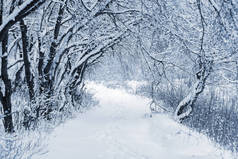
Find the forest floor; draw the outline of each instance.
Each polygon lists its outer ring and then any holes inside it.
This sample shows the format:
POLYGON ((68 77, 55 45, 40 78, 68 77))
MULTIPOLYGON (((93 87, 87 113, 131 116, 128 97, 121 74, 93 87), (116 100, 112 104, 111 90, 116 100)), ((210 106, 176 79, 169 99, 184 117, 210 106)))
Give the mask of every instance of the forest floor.
POLYGON ((231 159, 233 158, 230 153, 217 147, 203 135, 197 133, 182 125, 177 123, 167 115, 161 114, 155 114, 151 119, 149 116, 150 111, 148 106, 150 101, 146 98, 140 96, 127 93, 125 90, 108 88, 100 84, 90 83, 87 86, 94 95, 95 99, 99 101, 99 104, 92 109, 65 123, 56 128, 51 135, 47 149, 49 152, 33 157, 33 159, 231 159))

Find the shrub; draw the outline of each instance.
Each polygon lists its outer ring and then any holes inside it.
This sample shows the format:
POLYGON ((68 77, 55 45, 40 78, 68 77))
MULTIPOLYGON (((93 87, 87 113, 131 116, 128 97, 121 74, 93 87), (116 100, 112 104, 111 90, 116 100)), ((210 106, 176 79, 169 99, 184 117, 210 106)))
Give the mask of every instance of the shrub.
MULTIPOLYGON (((207 86, 203 93, 199 97, 194 105, 192 113, 189 117, 182 121, 182 123, 198 131, 207 135, 214 141, 228 149, 234 151, 238 151, 238 123, 237 125, 238 117, 238 98, 236 94, 232 89, 227 87, 221 88, 218 86, 207 86)), ((172 84, 161 84, 156 87, 153 92, 152 96, 153 100, 158 101, 163 101, 164 104, 163 107, 167 107, 167 109, 174 111, 181 100, 186 96, 186 92, 189 90, 189 86, 183 81, 177 81, 172 84)), ((148 88, 143 90, 148 91, 148 88)))

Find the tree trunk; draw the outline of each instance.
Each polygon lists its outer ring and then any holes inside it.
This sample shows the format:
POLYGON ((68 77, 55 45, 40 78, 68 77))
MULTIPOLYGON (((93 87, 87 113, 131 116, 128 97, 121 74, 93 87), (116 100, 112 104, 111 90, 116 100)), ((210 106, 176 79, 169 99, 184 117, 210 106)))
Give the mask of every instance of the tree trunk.
POLYGON ((64 12, 64 5, 60 5, 60 6, 59 10, 58 15, 54 29, 54 38, 51 44, 50 49, 49 58, 47 63, 44 69, 44 75, 47 82, 50 82, 50 71, 53 64, 53 61, 55 57, 57 45, 58 45, 57 42, 58 37, 60 32, 61 24, 64 12))
POLYGON ((4 123, 5 131, 10 133, 14 131, 13 128, 12 112, 11 97, 12 93, 11 88, 12 90, 11 83, 11 82, 8 75, 8 68, 7 70, 8 62, 7 50, 8 40, 8 33, 7 35, 6 33, 5 38, 2 42, 2 58, 1 73, 3 82, 5 86, 3 95, 2 100, 1 102, 3 106, 4 116, 4 123))
MULTIPOLYGON (((43 104, 48 107, 44 110, 43 115, 46 116, 47 119, 50 119, 49 115, 52 111, 52 104, 50 100, 49 100, 52 96, 54 91, 52 90, 53 88, 54 81, 53 81, 51 72, 52 66, 53 65, 56 53, 56 50, 58 45, 57 40, 59 35, 64 12, 65 8, 66 7, 62 4, 61 3, 58 12, 58 14, 55 26, 54 27, 54 35, 53 40, 50 46, 50 50, 48 59, 45 67, 43 69, 43 59, 39 59, 38 68, 39 75, 40 85, 40 93, 45 93, 45 95, 47 102, 43 104)), ((40 50, 40 58, 44 58, 44 52, 43 54, 40 50)), ((41 106, 40 105, 37 111, 38 113, 36 114, 40 114, 40 112, 41 106)))
MULTIPOLYGON (((7 19, 7 20, 3 26, 1 26, 0 33, 0 42, 2 42, 3 41, 5 37, 4 36, 5 32, 6 34, 10 28, 19 21, 37 9, 43 4, 47 1, 45 0, 32 0, 28 2, 24 2, 24 6, 22 3, 21 7, 22 7, 21 9, 16 11, 14 15, 12 13, 12 18, 7 19)), ((2 4, 3 1, 1 0, 2 5, 3 3, 2 4)))
POLYGON ((69 85, 69 94, 71 97, 70 96, 71 100, 71 103, 74 107, 74 104, 75 100, 78 95, 77 94, 77 89, 80 84, 82 84, 83 78, 87 65, 87 61, 86 60, 83 64, 78 67, 75 73, 72 74, 74 75, 72 79, 68 85, 69 85))
MULTIPOLYGON (((11 80, 9 79, 8 72, 8 55, 7 57, 8 51, 8 32, 5 32, 4 35, 1 35, 4 37, 2 41, 2 45, 1 70, 1 74, 4 85, 4 93, 1 92, 1 102, 3 107, 4 121, 3 120, 4 127, 6 132, 10 133, 14 132, 14 129, 12 117, 12 113, 11 96, 12 95, 11 80)), ((0 24, 2 24, 3 20, 3 0, 1 0, 0 3, 0 24)))
POLYGON ((175 114, 175 118, 180 121, 184 119, 190 115, 193 109, 193 106, 197 99, 200 94, 201 93, 203 92, 205 85, 205 81, 201 80, 198 80, 193 86, 191 91, 189 93, 179 104, 176 109, 175 114))
POLYGON ((206 84, 206 81, 211 72, 213 63, 213 61, 207 61, 205 62, 200 64, 200 71, 196 73, 196 82, 191 89, 191 90, 185 98, 181 101, 177 107, 174 115, 176 120, 181 121, 186 118, 190 115, 193 109, 194 104, 197 100, 198 96, 203 92, 206 84))
POLYGON ((1 102, 3 106, 4 115, 4 119, 3 124, 4 124, 5 132, 9 133, 13 133, 14 131, 13 121, 12 116, 12 111, 11 107, 12 109, 11 100, 11 93, 9 92, 7 92, 5 96, 4 95, 1 101, 1 102))
POLYGON ((35 94, 34 91, 34 85, 33 76, 31 72, 29 59, 28 54, 29 53, 28 46, 27 29, 27 27, 24 22, 24 20, 20 20, 20 26, 22 37, 22 43, 23 53, 23 57, 25 73, 26 80, 28 88, 29 93, 30 101, 33 101, 34 99, 35 94))

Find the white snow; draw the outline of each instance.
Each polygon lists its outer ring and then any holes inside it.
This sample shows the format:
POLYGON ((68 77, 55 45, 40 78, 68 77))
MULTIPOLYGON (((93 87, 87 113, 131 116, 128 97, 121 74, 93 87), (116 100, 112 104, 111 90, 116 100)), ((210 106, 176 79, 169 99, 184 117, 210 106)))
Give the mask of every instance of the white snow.
POLYGON ((231 153, 227 152, 215 147, 205 136, 194 132, 172 120, 169 116, 161 114, 154 115, 151 119, 148 115, 149 113, 149 99, 140 96, 129 94, 125 91, 121 89, 115 89, 107 88, 101 84, 89 83, 87 88, 95 93, 95 98, 99 101, 99 105, 85 113, 80 115, 76 118, 56 128, 52 135, 48 148, 49 152, 40 156, 33 157, 33 159, 232 159, 231 153))

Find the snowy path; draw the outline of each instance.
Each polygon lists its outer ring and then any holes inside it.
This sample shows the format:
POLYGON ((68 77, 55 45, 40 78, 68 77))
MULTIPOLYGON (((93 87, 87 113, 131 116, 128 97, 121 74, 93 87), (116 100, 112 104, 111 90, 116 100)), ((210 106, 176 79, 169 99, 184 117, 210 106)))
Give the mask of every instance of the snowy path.
POLYGON ((224 158, 231 159, 228 152, 223 152, 217 149, 203 136, 190 131, 186 128, 175 122, 165 115, 157 115, 152 118, 145 117, 145 113, 149 113, 148 106, 148 99, 126 93, 122 90, 116 89, 110 89, 101 85, 89 84, 88 87, 94 91, 96 100, 99 100, 99 106, 87 112, 59 127, 54 131, 52 139, 49 142, 49 153, 39 156, 35 156, 35 159, 222 159, 221 154, 224 158))

